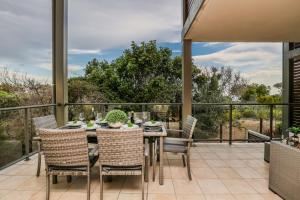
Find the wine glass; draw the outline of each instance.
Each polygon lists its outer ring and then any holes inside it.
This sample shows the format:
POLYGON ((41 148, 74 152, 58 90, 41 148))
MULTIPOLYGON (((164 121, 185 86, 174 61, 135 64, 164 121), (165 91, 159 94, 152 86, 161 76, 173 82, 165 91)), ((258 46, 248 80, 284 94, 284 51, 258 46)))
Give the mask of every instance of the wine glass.
POLYGON ((142 114, 143 122, 147 122, 146 121, 148 118, 148 114, 147 116, 148 113, 147 112, 143 112, 142 114))
POLYGON ((99 122, 102 120, 102 113, 97 113, 96 117, 96 121, 99 122))
POLYGON ((82 124, 84 120, 84 114, 82 113, 79 114, 79 119, 81 122, 82 124))

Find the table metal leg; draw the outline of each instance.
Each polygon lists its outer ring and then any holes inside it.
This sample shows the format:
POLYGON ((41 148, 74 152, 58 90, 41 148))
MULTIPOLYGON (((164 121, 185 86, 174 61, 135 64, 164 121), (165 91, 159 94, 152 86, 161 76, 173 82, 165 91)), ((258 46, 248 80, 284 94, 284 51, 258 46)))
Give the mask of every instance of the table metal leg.
POLYGON ((160 147, 159 152, 160 150, 159 157, 160 157, 159 160, 159 181, 160 185, 163 185, 164 180, 163 167, 164 158, 163 149, 164 137, 161 136, 160 139, 159 143, 160 147))
POLYGON ((151 138, 148 139, 149 148, 150 162, 150 166, 154 165, 153 164, 153 152, 154 154, 153 145, 153 139, 151 138))
POLYGON ((155 180, 155 178, 156 174, 155 176, 156 164, 156 157, 157 153, 156 150, 157 152, 156 145, 156 140, 154 140, 154 142, 152 144, 153 151, 152 160, 152 171, 153 169, 152 177, 153 183, 155 180))

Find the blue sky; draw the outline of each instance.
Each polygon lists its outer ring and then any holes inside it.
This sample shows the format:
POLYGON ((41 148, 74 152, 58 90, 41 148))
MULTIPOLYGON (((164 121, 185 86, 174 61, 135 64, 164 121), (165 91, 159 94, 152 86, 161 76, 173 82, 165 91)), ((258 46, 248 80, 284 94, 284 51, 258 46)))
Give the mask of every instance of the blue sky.
MULTIPOLYGON (((143 41, 156 40, 159 46, 171 48, 174 55, 181 55, 181 0, 149 0, 145 1, 133 0, 112 1, 108 0, 69 0, 69 38, 68 45, 69 55, 68 60, 69 76, 74 76, 82 74, 82 70, 87 62, 93 58, 104 59, 110 61, 121 55, 124 49, 128 48, 131 41, 139 42, 143 41)), ((30 77, 51 82, 51 0, 1 0, 0 15, 0 68, 7 68, 10 72, 25 73, 30 77)), ((197 65, 206 67, 213 66, 229 66, 238 71, 251 82, 256 82, 271 85, 281 81, 282 67, 282 44, 278 43, 193 43, 193 60, 197 65)))

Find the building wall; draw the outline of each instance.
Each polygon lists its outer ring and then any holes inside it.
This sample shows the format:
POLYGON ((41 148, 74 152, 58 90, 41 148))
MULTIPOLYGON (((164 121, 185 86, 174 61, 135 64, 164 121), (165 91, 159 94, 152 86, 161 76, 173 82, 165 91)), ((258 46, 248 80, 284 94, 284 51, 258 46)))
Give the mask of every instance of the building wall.
POLYGON ((285 108, 283 114, 283 126, 284 130, 290 126, 296 125, 300 126, 300 43, 284 43, 283 46, 283 102, 286 103, 295 103, 295 104, 299 103, 299 105, 293 105, 285 108))

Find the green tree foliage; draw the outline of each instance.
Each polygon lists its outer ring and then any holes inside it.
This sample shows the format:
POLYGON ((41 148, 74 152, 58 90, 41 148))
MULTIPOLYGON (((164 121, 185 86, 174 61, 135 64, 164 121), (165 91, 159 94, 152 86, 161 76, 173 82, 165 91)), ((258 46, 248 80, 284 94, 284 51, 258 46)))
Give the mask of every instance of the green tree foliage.
POLYGON ((14 94, 13 94, 3 91, 0 90, 0 108, 7 107, 14 107, 19 105, 20 103, 20 99, 14 94))
POLYGON ((85 80, 98 86, 105 99, 110 102, 180 102, 181 100, 181 58, 179 57, 172 58, 172 51, 167 48, 158 48, 155 41, 151 41, 147 43, 142 42, 140 46, 133 41, 130 49, 126 49, 120 57, 110 63, 106 61, 99 61, 95 59, 89 62, 86 67, 85 74, 85 80))
POLYGON ((68 88, 69 102, 75 103, 92 102, 103 102, 104 100, 104 98, 99 91, 99 87, 97 85, 93 84, 88 81, 84 80, 86 79, 82 77, 73 77, 75 78, 70 78, 68 81, 68 88))
POLYGON ((270 94, 270 87, 263 84, 258 84, 254 83, 252 84, 247 86, 245 90, 241 96, 241 100, 243 101, 250 102, 255 102, 258 97, 266 96, 270 94))

